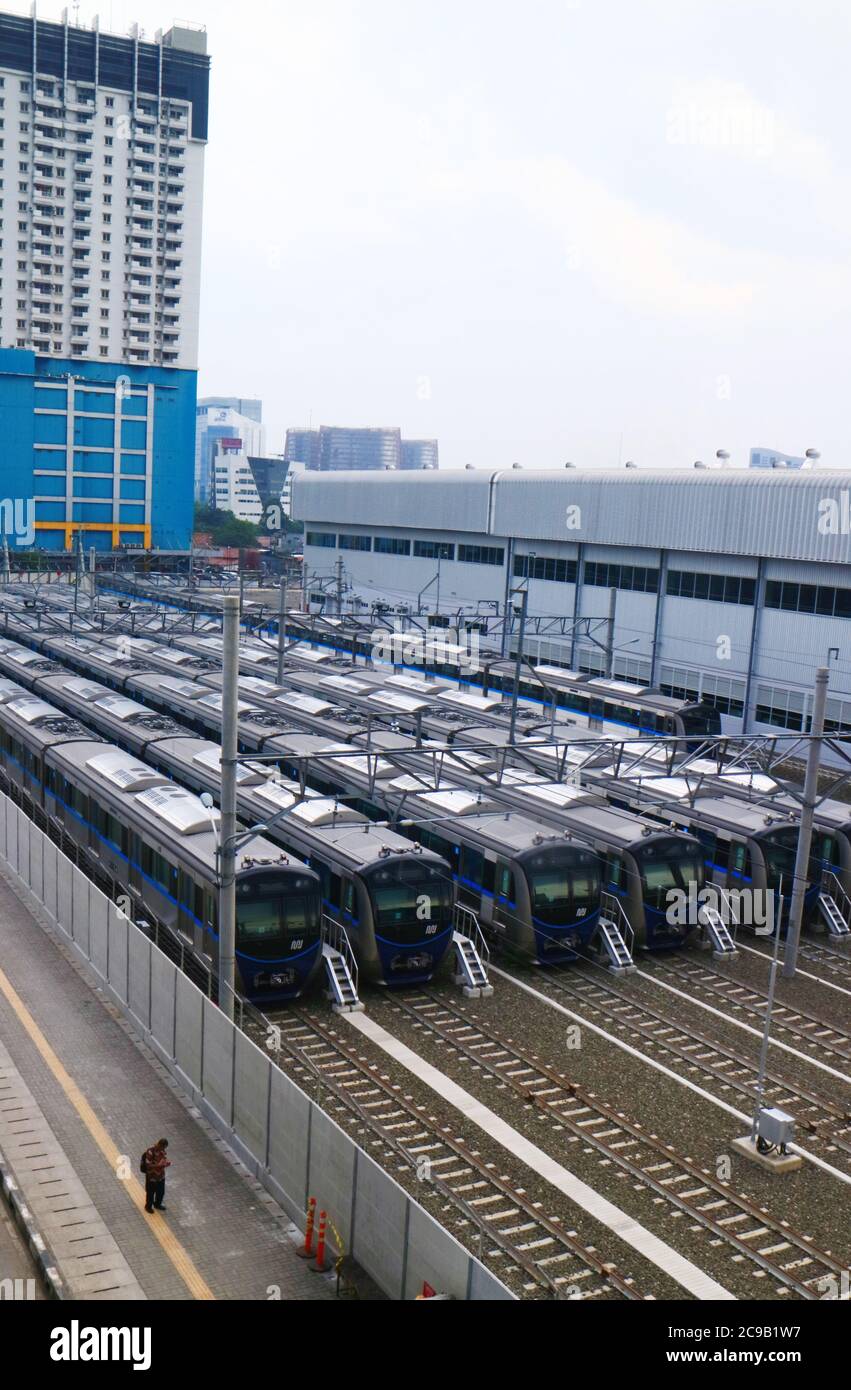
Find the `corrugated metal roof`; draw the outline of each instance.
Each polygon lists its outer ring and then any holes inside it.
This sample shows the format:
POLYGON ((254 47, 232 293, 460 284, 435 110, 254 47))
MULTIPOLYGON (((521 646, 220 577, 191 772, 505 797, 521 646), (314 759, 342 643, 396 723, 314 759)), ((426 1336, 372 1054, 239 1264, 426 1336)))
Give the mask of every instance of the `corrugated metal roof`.
POLYGON ((827 469, 798 472, 766 470, 623 470, 518 471, 396 474, 301 475, 295 482, 295 515, 309 523, 466 532, 497 537, 601 544, 847 564, 851 561, 851 471, 827 469))

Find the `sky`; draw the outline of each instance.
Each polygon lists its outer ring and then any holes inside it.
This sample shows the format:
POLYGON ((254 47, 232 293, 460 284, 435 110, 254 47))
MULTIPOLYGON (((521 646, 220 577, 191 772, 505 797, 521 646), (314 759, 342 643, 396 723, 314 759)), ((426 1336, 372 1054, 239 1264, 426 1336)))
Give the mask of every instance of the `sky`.
MULTIPOLYGON (((824 0, 531 0, 524 6, 499 0, 287 0, 284 4, 183 0, 180 19, 206 25, 211 59, 211 115, 206 164, 199 393, 261 397, 269 452, 281 450, 288 425, 399 425, 405 437, 438 437, 444 468, 508 466, 689 466, 724 449, 741 465, 755 444, 795 454, 817 447, 825 465, 851 466, 851 413, 847 405, 851 311, 851 136, 846 99, 851 7, 824 0)), ((103 28, 122 33, 136 19, 149 37, 174 21, 159 0, 105 0, 78 8, 81 23, 99 11, 103 28)), ((39 0, 40 18, 58 19, 61 7, 39 0)))

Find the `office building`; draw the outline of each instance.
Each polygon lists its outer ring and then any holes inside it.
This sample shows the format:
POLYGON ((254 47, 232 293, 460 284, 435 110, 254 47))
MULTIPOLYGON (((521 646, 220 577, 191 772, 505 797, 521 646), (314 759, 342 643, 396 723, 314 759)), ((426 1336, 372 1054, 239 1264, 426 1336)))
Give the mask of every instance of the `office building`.
MULTIPOLYGON (((220 443, 228 441, 227 448, 239 447, 246 455, 263 456, 265 452, 265 428, 257 418, 241 414, 235 407, 221 405, 205 400, 197 404, 195 427, 195 499, 205 505, 215 505, 215 490, 213 486, 213 464, 220 443)), ((260 402, 252 402, 253 406, 259 406, 260 402)))

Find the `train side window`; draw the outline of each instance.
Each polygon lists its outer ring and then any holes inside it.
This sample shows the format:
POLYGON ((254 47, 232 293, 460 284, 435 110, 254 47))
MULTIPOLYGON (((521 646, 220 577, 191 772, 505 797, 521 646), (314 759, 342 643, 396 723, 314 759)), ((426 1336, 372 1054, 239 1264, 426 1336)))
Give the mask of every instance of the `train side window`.
POLYGON ((484 858, 480 852, 468 846, 463 846, 461 851, 460 870, 461 877, 469 882, 480 885, 482 881, 484 858))
POLYGON ((729 863, 729 872, 746 877, 750 875, 750 855, 746 846, 742 843, 738 843, 731 847, 729 863))
POLYGON ((482 869, 482 886, 488 893, 493 894, 495 887, 495 864, 491 861, 484 859, 482 869))
POLYGON ((343 889, 342 906, 344 911, 351 916, 354 912, 354 886, 351 880, 343 881, 343 889))
POLYGON ((339 875, 333 872, 330 875, 328 898, 331 905, 336 908, 341 907, 342 893, 342 881, 339 875))
POLYGON ((619 856, 609 855, 606 860, 605 867, 605 880, 611 888, 619 889, 622 885, 624 874, 624 868, 623 861, 619 856))
POLYGON ((497 873, 497 893, 500 898, 511 902, 515 902, 515 897, 514 876, 512 872, 507 866, 499 865, 497 873))
POLYGON ((716 841, 712 855, 713 861, 720 869, 727 870, 730 865, 730 857, 731 843, 725 840, 719 836, 716 841))

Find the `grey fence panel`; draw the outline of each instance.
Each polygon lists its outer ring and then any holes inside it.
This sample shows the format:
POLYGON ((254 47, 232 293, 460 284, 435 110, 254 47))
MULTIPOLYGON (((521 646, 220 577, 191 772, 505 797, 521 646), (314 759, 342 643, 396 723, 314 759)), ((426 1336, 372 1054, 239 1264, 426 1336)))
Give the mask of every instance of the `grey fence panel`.
POLYGON ((43 869, 44 847, 46 840, 42 832, 34 825, 30 825, 29 832, 29 869, 28 882, 33 892, 38 899, 42 901, 44 888, 43 879, 43 869))
POLYGON ((152 943, 141 931, 132 927, 128 924, 128 1003, 131 1011, 147 1030, 150 1026, 150 983, 152 943))
POLYGON ((473 1258, 469 1262, 469 1286, 468 1297, 470 1301, 516 1301, 516 1296, 500 1282, 498 1278, 492 1274, 473 1258))
POLYGON ((439 1292, 448 1294, 459 1300, 466 1300, 468 1281, 470 1255, 425 1211, 412 1202, 409 1210, 408 1251, 404 1296, 406 1300, 414 1299, 422 1289, 423 1282, 427 1282, 439 1292))
POLYGON ((97 894, 92 896, 90 903, 89 930, 89 959, 94 968, 102 978, 107 979, 108 949, 108 927, 110 904, 105 895, 97 894))
POLYGON ((0 854, 5 859, 7 858, 6 851, 7 817, 8 809, 12 804, 5 795, 0 794, 0 854))
POLYGON ((130 925, 126 917, 111 903, 108 908, 108 980, 111 987, 122 1001, 127 1003, 128 929, 130 925))
POLYGON ((153 950, 151 958, 151 994, 150 1027, 152 1037, 169 1059, 173 1059, 175 1055, 175 1002, 177 970, 173 963, 158 950, 153 950))
POLYGON ((350 1240, 352 1257, 366 1269, 382 1271, 381 1286, 391 1298, 401 1299, 404 1289, 407 1210, 410 1204, 407 1195, 375 1161, 362 1152, 358 1155, 354 1223, 350 1240))
POLYGON ((22 810, 18 810, 17 814, 18 826, 18 872, 26 883, 30 884, 30 847, 32 823, 22 810))
POLYGON ((271 1082, 268 1167, 284 1205, 296 1219, 304 1220, 308 1195, 307 1183, 312 1105, 308 1099, 279 1067, 273 1066, 271 1082))
POLYGON ((206 1099, 219 1116, 230 1126, 232 1122, 233 1100, 233 1056, 235 1031, 232 1024, 217 1006, 207 998, 203 998, 203 1059, 202 1076, 200 1085, 206 1099))
POLYGON ((260 1163, 265 1166, 267 1155, 270 1072, 272 1065, 271 1059, 262 1053, 259 1047, 242 1033, 237 1031, 234 1064, 234 1091, 233 1126, 238 1137, 260 1163))
POLYGON ((73 881, 73 908, 72 912, 74 941, 85 955, 89 956, 89 933, 90 903, 91 899, 98 891, 82 874, 75 874, 73 881))
POLYGON ((309 1192, 316 1197, 318 1210, 324 1209, 332 1219, 346 1247, 349 1248, 356 1151, 351 1140, 325 1113, 314 1106, 312 1116, 309 1168, 309 1192))
POLYGON ((6 857, 11 868, 17 873, 18 867, 18 809, 10 802, 7 814, 6 839, 6 857))
POLYGON ((48 838, 44 843, 43 866, 43 902, 50 916, 55 920, 57 916, 57 881, 59 852, 57 848, 48 838))
POLYGON ((56 894, 56 907, 55 918, 59 927, 68 935, 72 936, 72 914, 74 867, 60 852, 57 856, 56 894))
POLYGON ((200 1089, 202 1082, 203 1010, 204 997, 184 974, 178 973, 176 977, 177 991, 175 1021, 175 1059, 178 1067, 196 1088, 200 1089))

